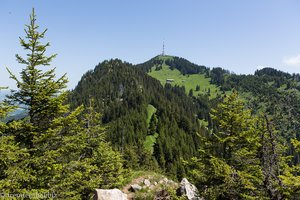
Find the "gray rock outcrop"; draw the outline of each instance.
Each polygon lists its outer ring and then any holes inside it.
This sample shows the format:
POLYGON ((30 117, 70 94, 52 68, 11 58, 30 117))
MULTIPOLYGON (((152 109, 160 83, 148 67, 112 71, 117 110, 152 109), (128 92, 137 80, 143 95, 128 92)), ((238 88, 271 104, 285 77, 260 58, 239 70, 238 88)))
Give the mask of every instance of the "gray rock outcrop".
POLYGON ((185 178, 183 178, 180 184, 180 188, 178 188, 177 193, 180 195, 184 195, 186 196, 188 200, 203 200, 203 198, 200 198, 199 194, 198 189, 185 178))
POLYGON ((125 194, 121 191, 118 189, 112 189, 108 190, 102 189, 96 189, 95 191, 94 200, 127 200, 127 194, 125 194))

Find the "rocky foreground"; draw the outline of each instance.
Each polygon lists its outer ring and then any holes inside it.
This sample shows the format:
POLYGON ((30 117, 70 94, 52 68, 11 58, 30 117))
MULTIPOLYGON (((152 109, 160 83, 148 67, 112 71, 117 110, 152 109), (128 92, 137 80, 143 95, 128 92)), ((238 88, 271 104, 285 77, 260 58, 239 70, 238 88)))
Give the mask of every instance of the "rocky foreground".
POLYGON ((150 175, 148 176, 142 176, 137 178, 133 180, 121 190, 117 189, 108 189, 110 190, 102 189, 96 189, 95 191, 94 200, 133 200, 144 199, 165 200, 170 200, 176 198, 180 199, 197 200, 205 200, 200 197, 197 188, 192 184, 184 177, 180 183, 178 183, 165 177, 158 178, 154 176, 150 175))

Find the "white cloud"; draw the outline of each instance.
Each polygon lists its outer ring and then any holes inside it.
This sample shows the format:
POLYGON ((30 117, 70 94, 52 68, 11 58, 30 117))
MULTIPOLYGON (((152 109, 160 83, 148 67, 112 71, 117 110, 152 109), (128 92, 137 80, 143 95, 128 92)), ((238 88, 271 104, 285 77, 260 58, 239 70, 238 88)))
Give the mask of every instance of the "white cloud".
POLYGON ((292 66, 299 66, 300 68, 300 54, 297 55, 292 57, 286 58, 283 60, 283 62, 285 65, 292 66))

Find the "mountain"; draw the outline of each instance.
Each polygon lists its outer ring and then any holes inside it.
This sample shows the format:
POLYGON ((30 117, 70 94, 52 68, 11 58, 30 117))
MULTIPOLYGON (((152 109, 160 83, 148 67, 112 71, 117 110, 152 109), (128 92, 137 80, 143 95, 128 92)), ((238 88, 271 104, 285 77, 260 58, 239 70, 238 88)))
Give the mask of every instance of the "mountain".
POLYGON ((6 98, 6 94, 7 96, 10 92, 7 90, 0 90, 0 101, 2 101, 6 98))
POLYGON ((193 94, 193 96, 203 95, 207 95, 211 98, 215 97, 220 94, 222 94, 219 87, 215 84, 212 84, 211 79, 209 76, 210 69, 204 66, 200 66, 190 62, 186 59, 174 56, 157 56, 144 63, 136 65, 136 67, 141 69, 149 75, 156 79, 160 81, 163 86, 167 82, 173 86, 177 85, 180 86, 184 86, 186 94, 193 94))
POLYGON ((300 134, 298 130, 300 129, 300 74, 291 74, 272 68, 265 68, 258 70, 257 69, 253 75, 237 75, 219 67, 210 69, 206 68, 203 66, 198 66, 182 58, 168 56, 163 58, 159 57, 154 58, 154 60, 161 60, 160 65, 153 61, 155 67, 149 68, 146 72, 150 75, 162 81, 160 78, 166 75, 165 78, 173 74, 177 69, 176 76, 172 76, 173 80, 172 84, 178 84, 184 86, 187 94, 191 94, 196 97, 200 94, 206 94, 210 95, 210 99, 216 98, 220 98, 220 93, 230 94, 231 90, 237 90, 242 98, 246 101, 247 107, 251 108, 253 113, 259 114, 264 113, 272 118, 277 130, 286 144, 287 148, 285 152, 289 155, 293 155, 293 162, 296 164, 300 162, 300 158, 299 153, 296 153, 292 146, 291 141, 292 138, 300 138, 300 134), (199 84, 200 92, 195 90, 195 84, 199 84), (177 63, 177 68, 175 64, 170 64, 170 60, 177 63), (206 77, 208 85, 203 83, 206 77), (197 77, 194 80, 190 77, 197 77), (181 77, 185 77, 183 82, 181 77), (180 62, 181 66, 178 66, 180 62))
MULTIPOLYGON (((8 115, 4 121, 8 121, 21 119, 27 116, 27 111, 21 108, 18 108, 13 111, 13 112, 8 114, 8 115)), ((11 93, 10 90, 0 90, 0 102, 4 101, 7 98, 5 97, 11 93)))
POLYGON ((192 63, 183 58, 159 55, 141 64, 134 65, 117 59, 101 62, 93 69, 84 74, 75 89, 70 93, 69 100, 73 108, 82 104, 87 106, 94 102, 95 109, 103 114, 102 122, 108 126, 107 137, 112 144, 123 153, 129 167, 161 170, 170 175, 182 178, 187 170, 181 159, 188 159, 199 154, 197 150, 202 146, 201 138, 210 135, 212 130, 216 131, 220 128, 213 124, 209 114, 212 108, 216 107, 218 103, 222 101, 223 95, 229 95, 232 90, 236 90, 249 108, 256 114, 263 113, 270 115, 283 141, 286 141, 286 153, 293 156, 293 163, 300 163, 299 155, 292 147, 291 138, 300 138, 298 131, 300 127, 300 89, 299 74, 289 74, 270 68, 257 70, 254 75, 237 75, 219 67, 212 69, 192 63))
POLYGON ((209 111, 208 98, 196 99, 186 95, 184 87, 178 86, 173 87, 169 84, 164 86, 157 80, 146 73, 138 67, 117 59, 102 62, 93 69, 84 74, 76 87, 71 93, 69 100, 72 106, 75 107, 82 104, 89 105, 91 99, 94 99, 94 107, 103 114, 102 122, 109 126, 108 135, 108 139, 124 154, 129 166, 163 170, 171 175, 175 175, 181 178, 185 172, 184 166, 182 165, 181 158, 188 158, 197 155, 197 150, 200 144, 198 133, 205 132, 204 128, 200 126, 199 119, 209 120, 209 111))

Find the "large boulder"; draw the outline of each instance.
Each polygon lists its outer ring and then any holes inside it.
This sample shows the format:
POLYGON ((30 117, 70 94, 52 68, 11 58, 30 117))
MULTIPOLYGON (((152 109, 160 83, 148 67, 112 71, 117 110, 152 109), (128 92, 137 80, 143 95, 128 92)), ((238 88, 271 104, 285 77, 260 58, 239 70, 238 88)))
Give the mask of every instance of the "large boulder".
POLYGON ((112 189, 108 190, 102 189, 96 189, 95 191, 94 200, 127 200, 127 194, 125 194, 121 191, 118 189, 112 189))
POLYGON ((183 178, 180 184, 180 188, 178 188, 177 192, 180 196, 184 195, 186 196, 188 200, 203 200, 203 198, 200 198, 199 194, 198 189, 185 178, 183 178))

